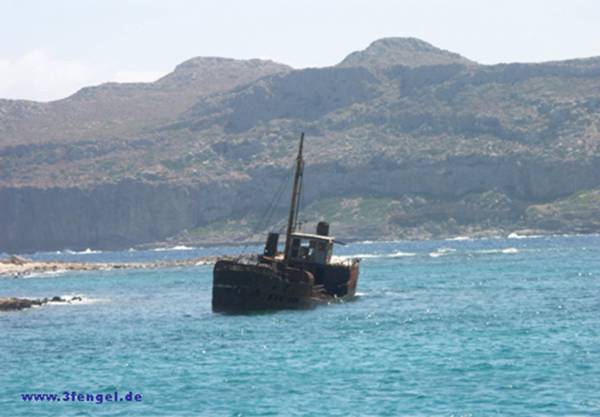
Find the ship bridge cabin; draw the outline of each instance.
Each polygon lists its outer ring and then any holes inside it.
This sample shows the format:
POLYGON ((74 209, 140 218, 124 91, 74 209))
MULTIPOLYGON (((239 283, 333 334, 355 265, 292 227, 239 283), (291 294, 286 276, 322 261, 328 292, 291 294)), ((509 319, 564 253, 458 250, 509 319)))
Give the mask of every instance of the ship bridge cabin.
MULTIPOLYGON (((325 222, 319 222, 317 226, 316 234, 294 232, 290 234, 289 243, 289 248, 287 254, 288 260, 294 262, 311 263, 321 265, 326 265, 330 263, 333 251, 333 246, 335 238, 329 235, 329 225, 325 222)), ((265 247, 263 257, 274 259, 277 255, 282 253, 277 251, 279 235, 278 233, 269 233, 265 247)), ((287 255, 284 250, 283 256, 287 255)))
POLYGON ((316 234, 300 233, 294 233, 291 235, 290 260, 292 261, 307 262, 319 264, 327 264, 330 262, 333 250, 334 237, 326 236, 316 234))

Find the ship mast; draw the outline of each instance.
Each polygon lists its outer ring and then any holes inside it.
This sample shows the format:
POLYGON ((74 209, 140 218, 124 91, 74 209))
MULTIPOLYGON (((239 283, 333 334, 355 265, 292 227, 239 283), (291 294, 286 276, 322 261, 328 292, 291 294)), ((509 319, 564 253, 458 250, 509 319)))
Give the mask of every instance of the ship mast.
POLYGON ((304 162, 302 157, 304 137, 304 131, 301 135, 298 153, 296 162, 296 166, 289 215, 286 236, 284 258, 285 263, 287 264, 290 256, 291 242, 291 235, 295 230, 298 207, 298 200, 300 189, 300 181, 303 174, 303 168, 304 162))

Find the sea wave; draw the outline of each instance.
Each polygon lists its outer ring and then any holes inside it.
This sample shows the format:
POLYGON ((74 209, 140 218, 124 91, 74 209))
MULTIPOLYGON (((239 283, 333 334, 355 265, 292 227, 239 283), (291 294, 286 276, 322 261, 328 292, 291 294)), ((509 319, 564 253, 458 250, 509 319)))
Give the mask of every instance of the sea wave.
POLYGON ((544 236, 538 235, 523 235, 519 234, 516 232, 512 232, 506 237, 509 239, 529 239, 540 238, 544 236))
POLYGON ((25 279, 34 278, 50 278, 65 275, 68 271, 65 269, 59 269, 55 270, 47 271, 35 272, 31 272, 23 274, 23 275, 19 277, 25 279))
POLYGON ((332 257, 335 259, 344 260, 355 258, 367 259, 380 258, 393 258, 410 257, 418 255, 413 252, 395 251, 397 252, 383 254, 379 253, 362 253, 351 255, 346 255, 332 257))
POLYGON ((416 253, 412 252, 405 252, 399 251, 392 253, 384 256, 393 258, 400 257, 412 257, 417 255, 416 253))
POLYGON ((504 254, 514 254, 519 253, 519 249, 512 247, 508 247, 510 248, 504 248, 484 249, 476 251, 475 252, 475 253, 482 254, 499 254, 497 253, 504 254))
POLYGON ((196 249, 196 248, 183 245, 176 245, 178 246, 168 247, 164 248, 166 247, 156 248, 152 250, 158 252, 167 251, 177 251, 192 250, 196 249))
POLYGON ((457 251, 453 248, 440 248, 435 251, 429 253, 429 256, 432 257, 436 258, 437 257, 446 256, 457 251))
POLYGON ((458 236, 454 237, 446 239, 448 241, 468 241, 473 240, 473 238, 466 236, 458 236))
MULTIPOLYGON (((79 255, 94 254, 98 254, 103 252, 99 250, 93 250, 90 248, 88 248, 82 251, 75 251, 68 249, 64 250, 62 253, 71 255, 79 255)), ((61 253, 60 251, 56 251, 57 254, 61 254, 61 253)))

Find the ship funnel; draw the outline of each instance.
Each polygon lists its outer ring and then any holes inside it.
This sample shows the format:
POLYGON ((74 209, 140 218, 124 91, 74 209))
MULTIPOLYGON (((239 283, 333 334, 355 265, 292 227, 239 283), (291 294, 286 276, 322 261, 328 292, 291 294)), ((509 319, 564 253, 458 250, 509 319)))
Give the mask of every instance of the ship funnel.
POLYGON ((329 234, 329 224, 326 222, 322 221, 317 224, 316 233, 318 235, 324 236, 328 236, 329 234))
POLYGON ((275 257, 277 252, 278 243, 279 235, 278 233, 270 232, 268 235, 267 240, 264 251, 264 256, 271 257, 275 257))

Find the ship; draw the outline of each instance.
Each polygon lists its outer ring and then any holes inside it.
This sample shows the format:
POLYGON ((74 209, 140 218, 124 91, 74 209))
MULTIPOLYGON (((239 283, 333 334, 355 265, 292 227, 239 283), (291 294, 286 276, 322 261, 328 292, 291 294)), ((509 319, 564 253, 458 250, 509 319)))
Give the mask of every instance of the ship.
POLYGON ((304 133, 301 133, 299 144, 283 251, 279 250, 280 233, 272 232, 268 233, 263 253, 253 256, 220 259, 214 264, 212 294, 212 311, 222 313, 240 313, 290 309, 309 309, 321 304, 347 300, 355 297, 359 274, 360 258, 337 258, 333 256, 334 245, 339 242, 329 234, 329 224, 324 221, 319 222, 314 233, 303 233, 299 228, 298 217, 304 165, 303 153, 304 133))

